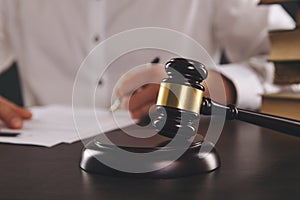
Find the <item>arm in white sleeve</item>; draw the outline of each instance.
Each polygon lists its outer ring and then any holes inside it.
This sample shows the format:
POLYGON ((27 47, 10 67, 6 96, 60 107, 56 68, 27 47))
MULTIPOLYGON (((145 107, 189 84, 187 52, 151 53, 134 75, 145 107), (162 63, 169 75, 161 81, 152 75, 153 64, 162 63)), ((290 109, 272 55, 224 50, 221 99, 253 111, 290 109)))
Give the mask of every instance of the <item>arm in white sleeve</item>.
POLYGON ((253 110, 258 109, 261 103, 260 96, 263 92, 263 87, 256 73, 249 67, 244 67, 248 64, 244 63, 232 63, 230 64, 224 65, 219 69, 222 74, 230 80, 231 80, 236 90, 236 105, 241 108, 249 109, 253 110))
POLYGON ((219 41, 226 53, 227 58, 232 63, 220 67, 220 72, 232 82, 236 89, 236 103, 238 107, 249 109, 258 109, 261 104, 261 95, 264 91, 264 82, 268 79, 270 79, 270 74, 274 70, 266 68, 271 66, 267 64, 267 57, 263 57, 260 55, 268 55, 270 48, 268 37, 268 33, 271 28, 284 29, 293 28, 295 24, 289 15, 279 6, 265 6, 257 5, 258 1, 256 0, 226 0, 219 3, 225 5, 218 5, 216 14, 214 30, 219 41), (256 57, 259 57, 260 63, 258 67, 252 59, 256 57), (261 65, 262 61, 266 64, 261 65), (273 20, 275 16, 277 20, 273 20))
POLYGON ((11 65, 14 59, 14 57, 12 49, 8 39, 6 25, 8 20, 5 14, 6 3, 4 0, 0 0, 0 73, 1 73, 11 65))

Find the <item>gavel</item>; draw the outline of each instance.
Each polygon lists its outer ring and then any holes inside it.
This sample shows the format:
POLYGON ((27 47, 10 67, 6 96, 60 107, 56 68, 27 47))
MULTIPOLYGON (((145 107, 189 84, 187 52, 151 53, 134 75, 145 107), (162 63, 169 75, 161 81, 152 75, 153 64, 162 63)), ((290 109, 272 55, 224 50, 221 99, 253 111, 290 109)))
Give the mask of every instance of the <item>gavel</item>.
POLYGON ((181 137, 187 140, 189 139, 197 133, 197 124, 193 122, 200 119, 200 114, 207 115, 225 115, 226 120, 238 120, 246 122, 294 136, 300 136, 300 121, 280 117, 238 108, 234 105, 223 105, 203 96, 205 89, 201 84, 208 76, 208 72, 205 66, 200 62, 188 59, 180 58, 176 58, 171 60, 165 65, 165 69, 169 77, 164 79, 161 83, 156 106, 156 110, 158 114, 158 118, 154 122, 154 126, 160 135, 170 138, 174 138, 176 134, 180 134, 181 137), (177 131, 182 128, 185 131, 177 131))
MULTIPOLYGON (((115 145, 103 143, 99 138, 90 142, 83 151, 80 165, 82 169, 91 172, 115 176, 119 175, 158 178, 174 178, 210 172, 219 168, 221 164, 220 157, 213 143, 204 139, 201 135, 197 135, 200 118, 200 115, 207 115, 218 116, 223 119, 232 120, 238 120, 250 123, 275 130, 284 133, 295 136, 300 136, 300 121, 279 117, 257 112, 240 109, 233 105, 223 105, 203 96, 206 88, 201 84, 208 76, 208 72, 206 68, 202 63, 188 59, 180 58, 176 58, 169 61, 165 66, 168 77, 162 80, 159 91, 156 107, 157 118, 153 121, 153 125, 159 135, 167 137, 168 138, 156 137, 159 141, 158 144, 150 138, 138 139, 134 137, 129 137, 120 130, 111 135, 115 135, 115 145), (120 170, 120 159, 131 164, 139 161, 138 165, 134 165, 133 169, 125 168, 120 170), (131 153, 135 155, 124 158, 123 154, 118 153, 116 146, 131 153), (139 173, 136 173, 136 166, 143 167, 138 169, 139 173), (106 161, 105 164, 98 161, 106 161), (137 160, 136 155, 140 155, 137 160)), ((152 131, 153 129, 147 129, 145 130, 152 131)))

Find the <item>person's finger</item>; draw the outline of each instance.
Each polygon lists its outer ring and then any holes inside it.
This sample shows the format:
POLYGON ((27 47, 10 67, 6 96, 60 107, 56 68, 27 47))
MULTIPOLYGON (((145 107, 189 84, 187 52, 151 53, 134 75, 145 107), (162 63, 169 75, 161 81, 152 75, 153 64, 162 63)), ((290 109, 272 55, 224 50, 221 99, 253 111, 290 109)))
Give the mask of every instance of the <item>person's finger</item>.
POLYGON ((23 124, 23 120, 21 116, 10 106, 8 104, 0 103, 0 119, 2 119, 6 125, 10 128, 14 129, 18 129, 22 128, 23 124))
POLYGON ((156 101, 159 89, 159 85, 156 86, 156 84, 149 84, 139 89, 139 90, 135 92, 131 95, 123 96, 121 100, 121 105, 119 106, 123 109, 128 110, 138 109, 140 106, 141 108, 143 104, 147 104, 148 101, 152 102, 156 101))
POLYGON ((142 108, 141 106, 139 109, 131 111, 130 114, 131 112, 131 117, 134 119, 141 119, 147 116, 147 114, 148 116, 151 111, 152 113, 152 109, 154 104, 150 102, 148 104, 144 104, 142 108))
POLYGON ((157 98, 159 89, 160 86, 157 84, 149 84, 139 91, 133 94, 130 99, 129 104, 129 111, 132 112, 141 109, 146 105, 150 103, 152 104, 152 105, 156 103, 157 98))
POLYGON ((24 108, 20 107, 15 107, 12 109, 16 110, 19 115, 24 119, 31 119, 32 117, 32 113, 28 110, 24 108))
POLYGON ((151 83, 160 83, 163 78, 167 77, 167 75, 162 65, 158 64, 150 64, 134 69, 128 72, 123 76, 122 76, 117 85, 116 90, 116 96, 121 97, 133 92, 144 85, 151 83))
POLYGON ((0 96, 0 104, 3 104, 8 106, 20 115, 21 118, 27 119, 31 119, 32 117, 32 113, 28 110, 19 106, 0 96))
POLYGON ((0 117, 9 128, 18 129, 22 128, 23 126, 23 119, 29 119, 32 117, 32 113, 26 109, 22 108, 6 99, 0 96, 0 117))

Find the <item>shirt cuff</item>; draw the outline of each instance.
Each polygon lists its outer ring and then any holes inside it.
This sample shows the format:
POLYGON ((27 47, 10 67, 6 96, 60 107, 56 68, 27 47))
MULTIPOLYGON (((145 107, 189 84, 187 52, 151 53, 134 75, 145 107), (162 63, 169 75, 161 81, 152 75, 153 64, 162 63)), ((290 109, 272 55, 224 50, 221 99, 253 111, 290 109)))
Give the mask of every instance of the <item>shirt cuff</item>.
POLYGON ((226 64, 228 65, 223 65, 219 69, 220 72, 226 77, 230 80, 231 80, 235 87, 236 91, 236 104, 239 108, 255 110, 259 109, 261 105, 261 95, 263 92, 263 87, 258 77, 253 70, 250 69, 245 67, 241 66, 241 64, 226 64))

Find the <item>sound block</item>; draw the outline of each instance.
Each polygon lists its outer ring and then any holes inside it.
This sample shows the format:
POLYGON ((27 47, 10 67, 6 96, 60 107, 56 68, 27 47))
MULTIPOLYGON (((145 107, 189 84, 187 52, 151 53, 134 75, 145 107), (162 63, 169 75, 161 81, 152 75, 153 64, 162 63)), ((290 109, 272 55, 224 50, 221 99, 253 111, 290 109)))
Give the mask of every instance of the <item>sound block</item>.
MULTIPOLYGON (((194 141, 188 149, 175 161, 165 167, 155 171, 142 173, 131 173, 115 170, 99 161, 104 157, 114 159, 112 152, 116 145, 120 148, 129 152, 140 153, 145 153, 155 151, 166 151, 170 153, 174 153, 175 149, 181 147, 170 147, 162 149, 165 145, 169 143, 170 139, 156 134, 151 137, 145 138, 137 138, 124 133, 129 132, 137 134, 145 134, 146 131, 154 132, 154 130, 148 129, 142 131, 144 133, 136 133, 142 130, 134 127, 127 128, 126 132, 119 130, 113 131, 105 135, 114 145, 103 143, 103 139, 101 135, 87 144, 83 150, 80 163, 80 167, 87 172, 92 173, 100 174, 108 176, 145 178, 175 178, 194 175, 197 174, 207 173, 216 170, 220 165, 220 158, 216 150, 211 143, 204 141, 202 135, 197 135, 194 141)), ((156 166, 162 166, 162 164, 169 161, 167 157, 165 160, 161 160, 156 163, 150 163, 156 166)))

